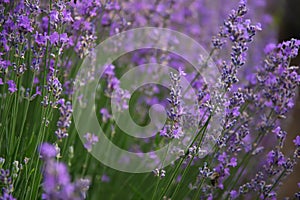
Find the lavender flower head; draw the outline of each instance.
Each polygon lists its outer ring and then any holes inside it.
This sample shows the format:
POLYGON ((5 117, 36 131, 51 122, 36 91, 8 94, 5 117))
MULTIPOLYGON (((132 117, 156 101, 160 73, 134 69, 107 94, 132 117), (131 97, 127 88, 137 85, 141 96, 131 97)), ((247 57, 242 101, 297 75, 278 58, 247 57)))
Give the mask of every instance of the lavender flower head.
POLYGON ((2 188, 2 194, 0 194, 1 196, 0 195, 0 200, 17 200, 11 195, 13 194, 11 194, 6 190, 8 189, 2 188))
POLYGON ((56 146, 54 146, 51 144, 47 143, 43 143, 39 148, 40 157, 44 160, 54 158, 56 157, 58 152, 57 151, 55 147, 56 146))
POLYGON ((179 70, 179 74, 175 74, 171 72, 170 75, 172 83, 171 85, 170 98, 168 98, 168 100, 171 106, 170 110, 168 113, 169 123, 166 125, 164 127, 160 132, 160 135, 165 137, 174 138, 179 138, 183 135, 182 126, 182 116, 184 115, 184 111, 181 98, 182 98, 182 89, 180 83, 180 81, 181 77, 186 75, 185 72, 180 69, 179 70))
POLYGON ((56 150, 55 146, 47 143, 43 143, 40 148, 40 155, 44 160, 44 165, 42 170, 43 174, 43 184, 42 182, 43 190, 42 199, 51 200, 57 200, 61 199, 72 200, 81 200, 86 198, 86 192, 89 188, 90 182, 88 179, 82 179, 78 180, 74 183, 71 182, 71 178, 68 171, 67 167, 64 163, 56 161, 54 157, 56 154, 56 150))
POLYGON ((92 146, 98 142, 99 140, 98 136, 94 135, 96 134, 90 133, 86 133, 84 136, 85 140, 84 147, 90 152, 92 150, 92 146))
POLYGON ((58 102, 59 105, 60 103, 59 113, 60 111, 60 116, 58 121, 57 122, 57 129, 55 132, 55 133, 59 140, 60 139, 67 137, 68 137, 68 134, 67 129, 70 127, 71 123, 72 111, 73 113, 71 102, 67 101, 66 103, 64 99, 60 99, 58 102))
POLYGON ((9 92, 12 93, 16 92, 17 90, 17 88, 15 82, 12 80, 8 80, 7 83, 9 92))

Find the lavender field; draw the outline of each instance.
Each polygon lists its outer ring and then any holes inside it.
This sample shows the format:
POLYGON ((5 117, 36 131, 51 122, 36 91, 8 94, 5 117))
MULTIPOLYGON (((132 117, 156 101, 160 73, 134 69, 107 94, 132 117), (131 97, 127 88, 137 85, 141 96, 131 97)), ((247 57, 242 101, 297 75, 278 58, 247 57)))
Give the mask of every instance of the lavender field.
POLYGON ((300 199, 300 169, 297 163, 300 157, 299 94, 300 78, 299 62, 300 35, 295 24, 300 17, 285 4, 295 8, 300 6, 300 2, 294 5, 278 0, 111 0, 0 0, 0 200, 24 199, 29 200, 41 199, 52 200, 104 200, 111 199, 156 200, 271 199, 300 199))

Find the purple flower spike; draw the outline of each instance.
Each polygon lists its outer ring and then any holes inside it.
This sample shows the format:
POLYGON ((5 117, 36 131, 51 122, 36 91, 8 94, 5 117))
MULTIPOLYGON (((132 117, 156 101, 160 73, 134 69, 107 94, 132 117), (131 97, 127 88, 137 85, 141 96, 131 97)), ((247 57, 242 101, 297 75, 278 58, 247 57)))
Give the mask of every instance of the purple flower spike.
POLYGON ((60 104, 60 109, 59 107, 60 115, 59 119, 57 122, 57 127, 58 127, 56 131, 55 132, 56 136, 60 139, 67 137, 68 137, 68 133, 67 130, 71 124, 71 120, 72 112, 73 112, 71 102, 67 101, 66 103, 64 99, 61 99, 56 102, 59 104, 60 104))
POLYGON ((179 72, 178 74, 170 73, 171 85, 170 98, 167 99, 171 107, 169 111, 168 112, 168 117, 170 121, 170 123, 166 125, 165 126, 160 132, 160 135, 165 137, 178 139, 183 136, 182 120, 185 113, 183 106, 182 97, 182 88, 180 84, 181 82, 181 77, 185 76, 186 74, 183 70, 179 68, 179 72))
POLYGON ((48 159, 44 159, 43 174, 43 190, 42 199, 51 200, 62 199, 71 200, 81 200, 86 198, 86 191, 88 190, 90 183, 90 179, 82 179, 76 180, 73 184, 71 181, 71 177, 69 174, 67 167, 64 163, 55 160, 56 151, 54 146, 48 143, 43 143, 40 148, 40 153, 42 157, 48 159))

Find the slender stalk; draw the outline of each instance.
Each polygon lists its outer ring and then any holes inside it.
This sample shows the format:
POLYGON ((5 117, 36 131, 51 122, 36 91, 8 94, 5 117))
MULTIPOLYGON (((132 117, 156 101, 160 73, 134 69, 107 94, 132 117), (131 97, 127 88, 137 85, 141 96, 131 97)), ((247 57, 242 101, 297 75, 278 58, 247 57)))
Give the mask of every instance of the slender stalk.
POLYGON ((159 199, 162 199, 165 195, 170 187, 176 175, 177 175, 181 165, 188 155, 187 150, 188 152, 188 150, 197 140, 204 129, 206 129, 207 126, 211 118, 211 115, 207 120, 205 124, 199 131, 189 147, 187 148, 185 156, 181 158, 178 164, 177 164, 175 169, 168 183, 167 184, 166 188, 164 189, 159 199))

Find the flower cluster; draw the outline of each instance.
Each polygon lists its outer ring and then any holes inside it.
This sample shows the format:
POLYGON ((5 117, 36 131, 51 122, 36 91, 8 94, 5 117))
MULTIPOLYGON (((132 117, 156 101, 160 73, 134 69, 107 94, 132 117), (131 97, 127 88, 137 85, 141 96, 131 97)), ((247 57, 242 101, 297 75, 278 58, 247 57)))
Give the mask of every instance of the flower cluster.
POLYGON ((48 91, 52 96, 53 94, 54 100, 54 102, 58 101, 60 98, 60 96, 62 92, 62 85, 58 79, 55 74, 57 73, 57 70, 56 70, 52 68, 50 70, 48 82, 47 86, 48 90, 48 91))
POLYGON ((296 94, 294 92, 296 88, 300 83, 300 77, 297 71, 298 67, 290 66, 290 60, 296 56, 297 56, 299 49, 300 41, 295 39, 276 45, 268 45, 265 49, 267 56, 264 62, 263 67, 258 73, 257 78, 260 85, 263 86, 261 93, 257 97, 258 103, 259 101, 261 107, 267 107, 275 111, 277 115, 284 116, 294 105, 293 101, 296 94))
POLYGON ((170 122, 171 123, 167 125, 160 131, 160 135, 165 137, 174 138, 179 138, 183 135, 182 124, 182 117, 184 114, 183 104, 182 99, 182 91, 181 87, 180 82, 181 77, 187 75, 180 69, 179 68, 179 73, 175 74, 171 72, 170 75, 172 83, 171 86, 170 97, 168 100, 170 104, 171 107, 169 113, 168 111, 168 115, 170 122))
POLYGON ((20 162, 15 160, 15 161, 12 162, 12 168, 11 170, 7 169, 4 169, 3 167, 5 163, 5 159, 1 157, 0 158, 0 182, 1 186, 0 199, 3 200, 15 200, 15 199, 12 194, 14 192, 15 188, 14 186, 20 175, 21 170, 23 170, 24 165, 27 167, 26 165, 28 164, 27 159, 24 159, 24 163, 20 163, 20 162))
POLYGON ((71 102, 67 101, 66 103, 62 98, 59 102, 60 106, 59 108, 60 116, 57 122, 57 126, 58 128, 55 132, 55 133, 59 140, 60 139, 64 138, 68 136, 67 129, 71 125, 72 107, 71 102))
POLYGON ((67 167, 64 163, 56 161, 55 158, 57 155, 57 149, 52 145, 48 143, 43 143, 40 147, 40 155, 44 162, 43 170, 43 190, 44 190, 42 198, 45 199, 67 199, 69 200, 78 199, 78 200, 86 198, 86 192, 89 188, 90 182, 88 179, 81 179, 77 180, 73 183, 71 182, 71 178, 68 171, 67 167))
POLYGON ((233 43, 231 55, 230 64, 223 62, 222 67, 222 71, 221 80, 224 85, 224 89, 229 89, 234 84, 238 82, 236 75, 238 69, 244 65, 246 60, 246 54, 245 54, 248 49, 247 44, 253 41, 253 38, 258 30, 261 30, 261 25, 259 24, 255 25, 251 24, 251 19, 244 19, 247 12, 247 8, 245 2, 242 0, 237 10, 232 10, 232 12, 224 23, 224 25, 221 29, 219 36, 220 38, 213 41, 213 44, 216 49, 222 48, 222 44, 221 40, 228 39, 233 43))

